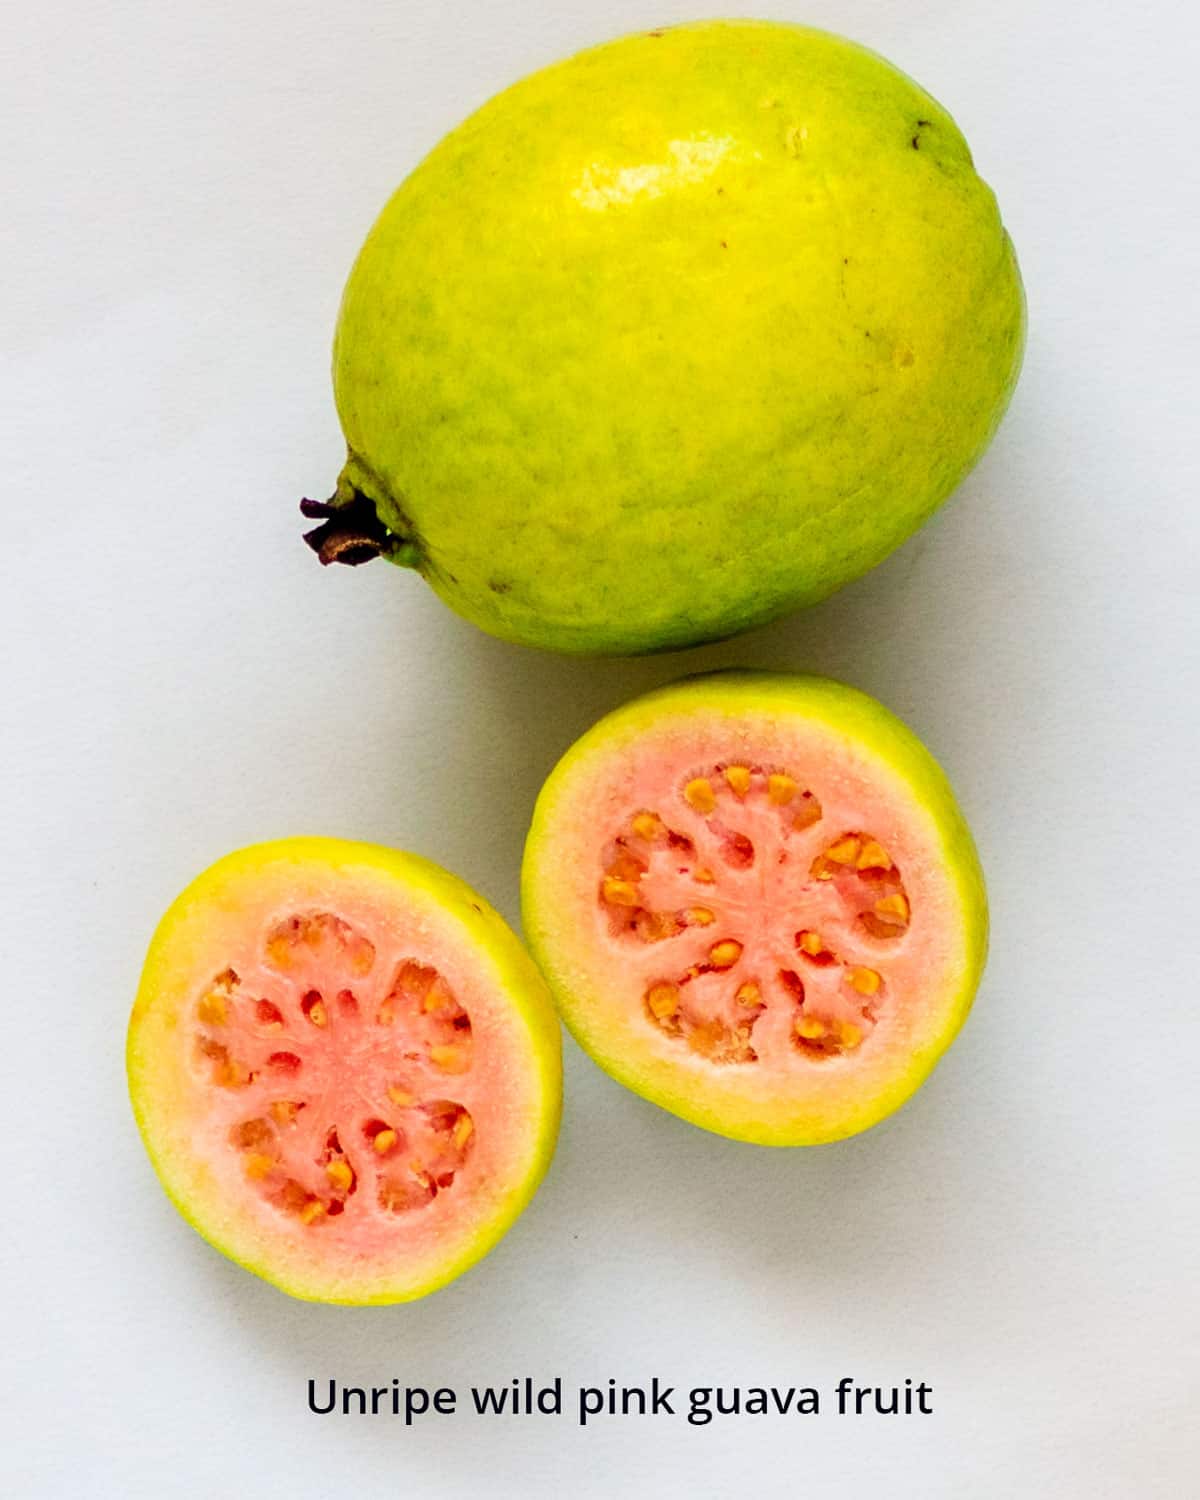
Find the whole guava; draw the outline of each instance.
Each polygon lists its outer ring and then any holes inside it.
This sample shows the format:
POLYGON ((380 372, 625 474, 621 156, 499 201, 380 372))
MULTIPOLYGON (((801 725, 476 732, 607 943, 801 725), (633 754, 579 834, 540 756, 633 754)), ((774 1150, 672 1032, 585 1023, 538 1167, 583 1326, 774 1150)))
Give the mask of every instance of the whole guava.
POLYGON ((346 286, 334 347, 335 394, 349 454, 332 499, 303 509, 324 522, 308 538, 323 560, 357 562, 377 554, 418 570, 451 607, 498 637, 583 654, 644 652, 724 637, 821 598, 881 561, 946 499, 991 439, 1018 377, 1025 307, 1014 250, 961 134, 943 107, 892 65, 854 43, 798 25, 740 21, 697 24, 631 36, 562 61, 502 92, 443 140, 397 190, 370 233, 346 286))

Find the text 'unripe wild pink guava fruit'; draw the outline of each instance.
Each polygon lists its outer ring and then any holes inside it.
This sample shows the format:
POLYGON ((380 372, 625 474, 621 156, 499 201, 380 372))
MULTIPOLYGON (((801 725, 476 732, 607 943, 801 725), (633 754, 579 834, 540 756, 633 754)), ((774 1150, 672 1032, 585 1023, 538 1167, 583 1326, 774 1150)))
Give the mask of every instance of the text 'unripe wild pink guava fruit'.
POLYGON ((377 553, 416 571, 458 612, 499 637, 580 654, 648 652, 723 637, 822 598, 882 560, 947 498, 990 441, 1018 378, 1025 309, 1016 258, 992 196, 950 114, 912 80, 860 45, 798 25, 726 20, 642 33, 592 49, 528 77, 490 101, 442 141, 397 190, 369 234, 348 280, 335 337, 333 383, 349 454, 330 502, 303 506, 322 523, 309 537, 324 561, 360 562, 377 553))
POLYGON ((561 1104, 560 1032, 544 980, 502 919, 462 881, 415 855, 332 839, 293 839, 241 849, 205 871, 170 907, 151 943, 129 1029, 127 1055, 131 1099, 146 1148, 164 1187, 184 1217, 221 1252, 298 1298, 343 1303, 387 1303, 417 1298, 453 1279, 486 1253, 513 1223, 536 1189, 553 1153, 561 1104))
POLYGON ((572 1033, 594 1060, 629 1088, 696 1124, 734 1138, 781 1147, 831 1141, 864 1130, 897 1108, 919 1087, 959 1029, 972 1003, 986 955, 987 913, 983 877, 969 831, 943 772, 913 733, 877 701, 842 684, 815 677, 733 672, 692 678, 641 697, 604 718, 565 754, 540 793, 527 842, 522 879, 524 928, 572 1033))

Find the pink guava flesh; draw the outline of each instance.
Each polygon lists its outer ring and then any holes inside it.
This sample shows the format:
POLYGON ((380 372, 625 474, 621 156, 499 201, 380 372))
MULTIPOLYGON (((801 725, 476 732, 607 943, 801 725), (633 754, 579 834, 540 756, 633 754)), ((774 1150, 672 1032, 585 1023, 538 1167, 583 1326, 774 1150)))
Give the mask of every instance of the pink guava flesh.
POLYGON ((898 821, 829 786, 822 802, 798 776, 796 764, 706 763, 691 757, 681 777, 659 764, 639 789, 643 801, 602 849, 598 909, 604 941, 619 949, 631 986, 644 1000, 646 1021, 714 1063, 760 1064, 770 1070, 791 1066, 796 1049, 812 1061, 857 1050, 869 1037, 895 992, 910 992, 931 963, 935 930, 914 922, 905 874, 911 852, 898 821))
POLYGON ((370 1260, 406 1251, 416 1256, 445 1233, 445 1220, 505 1173, 504 1146, 511 1132, 505 1073, 511 1068, 502 1028, 488 1028, 488 1004, 463 998, 480 993, 458 970, 458 956, 429 929, 416 942, 395 937, 365 910, 349 920, 340 912, 307 908, 267 920, 258 943, 249 945, 198 990, 191 1026, 193 1097, 179 1103, 193 1114, 193 1144, 232 1199, 255 1197, 264 1212, 290 1219, 314 1236, 351 1244, 356 1258, 370 1260))

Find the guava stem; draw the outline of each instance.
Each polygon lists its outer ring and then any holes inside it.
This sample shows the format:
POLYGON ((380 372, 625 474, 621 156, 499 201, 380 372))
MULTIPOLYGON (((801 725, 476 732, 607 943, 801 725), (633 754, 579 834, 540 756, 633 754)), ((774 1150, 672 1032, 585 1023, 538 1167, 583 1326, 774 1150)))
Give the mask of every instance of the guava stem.
POLYGON ((304 539, 324 566, 334 562, 355 567, 382 555, 401 565, 415 566, 419 550, 412 542, 389 531, 368 496, 357 490, 347 500, 339 500, 337 494, 327 503, 304 498, 300 502, 300 510, 305 517, 322 521, 321 525, 304 534, 304 539))

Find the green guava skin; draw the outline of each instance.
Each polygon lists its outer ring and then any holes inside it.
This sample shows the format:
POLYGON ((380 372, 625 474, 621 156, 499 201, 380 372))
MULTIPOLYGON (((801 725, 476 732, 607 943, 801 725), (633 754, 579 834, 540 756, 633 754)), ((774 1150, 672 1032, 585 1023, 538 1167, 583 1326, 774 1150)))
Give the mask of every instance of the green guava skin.
POLYGON ((366 494, 395 539, 392 560, 417 568, 448 605, 497 637, 579 654, 636 654, 722 638, 824 597, 877 564, 929 517, 975 463, 995 432, 1018 378, 1026 317, 1020 274, 996 205, 950 115, 910 79, 867 49, 819 30, 769 22, 712 22, 629 36, 544 69, 497 96, 443 140, 399 188, 372 229, 348 280, 334 344, 335 396, 350 455, 334 503, 366 494))

